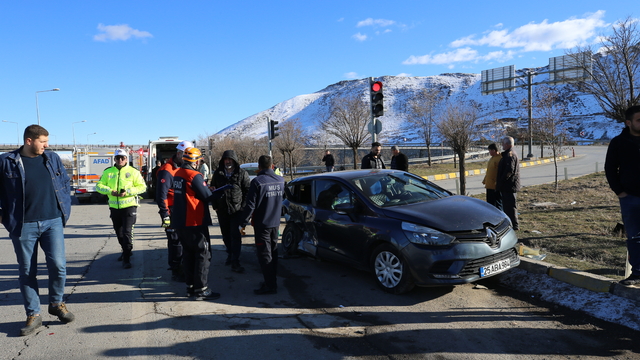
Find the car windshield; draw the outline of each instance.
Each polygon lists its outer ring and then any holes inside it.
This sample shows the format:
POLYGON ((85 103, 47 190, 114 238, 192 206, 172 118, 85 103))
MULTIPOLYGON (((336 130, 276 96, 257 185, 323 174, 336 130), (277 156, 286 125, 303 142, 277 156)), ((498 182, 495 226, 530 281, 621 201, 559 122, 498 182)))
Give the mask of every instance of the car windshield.
POLYGON ((409 204, 433 200, 449 196, 451 195, 444 190, 434 186, 425 180, 418 177, 403 173, 395 173, 391 174, 370 174, 366 176, 350 180, 357 188, 361 190, 364 196, 369 198, 372 202, 381 207, 385 207, 409 204))

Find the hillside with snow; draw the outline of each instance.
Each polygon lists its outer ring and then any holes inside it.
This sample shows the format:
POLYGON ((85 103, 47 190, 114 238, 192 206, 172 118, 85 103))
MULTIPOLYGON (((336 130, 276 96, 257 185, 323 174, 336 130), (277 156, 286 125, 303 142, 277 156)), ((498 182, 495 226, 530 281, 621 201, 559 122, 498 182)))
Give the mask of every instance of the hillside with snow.
MULTIPOLYGON (((503 135, 505 126, 527 127, 527 111, 521 104, 522 100, 527 98, 527 87, 521 87, 514 91, 500 94, 482 95, 480 90, 481 74, 452 73, 425 77, 407 77, 385 76, 375 79, 383 82, 385 114, 378 119, 384 124, 380 139, 388 143, 420 144, 424 142, 417 133, 407 125, 407 115, 409 100, 413 99, 423 89, 440 92, 450 101, 459 103, 472 102, 479 105, 481 117, 479 121, 481 130, 479 136, 496 139, 503 135)), ((257 138, 267 136, 267 118, 283 123, 290 119, 298 119, 313 140, 320 140, 320 123, 330 109, 331 100, 336 97, 343 97, 357 94, 367 100, 369 81, 365 79, 341 81, 312 94, 300 95, 244 119, 222 130, 218 134, 233 137, 249 136, 257 138)), ((554 88, 566 104, 567 112, 563 125, 572 140, 607 140, 619 134, 623 125, 602 115, 602 110, 593 97, 576 91, 574 85, 555 85, 554 88)), ((542 74, 534 77, 533 84, 545 82, 548 75, 542 74)), ((323 143, 337 142, 338 140, 322 139, 323 143)), ((516 75, 522 75, 527 69, 516 71, 516 75)), ((533 70, 543 72, 546 67, 533 70)))

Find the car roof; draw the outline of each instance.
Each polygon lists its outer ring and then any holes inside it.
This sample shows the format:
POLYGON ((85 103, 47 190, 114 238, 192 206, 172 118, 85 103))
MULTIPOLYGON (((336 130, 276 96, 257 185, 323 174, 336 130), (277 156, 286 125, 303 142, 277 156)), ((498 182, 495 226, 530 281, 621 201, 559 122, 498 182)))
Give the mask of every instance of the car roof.
POLYGON ((241 168, 252 167, 258 167, 258 163, 245 163, 240 165, 241 168))
POLYGON ((329 172, 322 173, 299 177, 291 181, 290 183, 293 182, 303 181, 317 179, 339 179, 350 180, 355 178, 359 178, 367 175, 399 173, 404 173, 404 171, 397 170, 383 169, 362 169, 358 170, 349 170, 329 172))

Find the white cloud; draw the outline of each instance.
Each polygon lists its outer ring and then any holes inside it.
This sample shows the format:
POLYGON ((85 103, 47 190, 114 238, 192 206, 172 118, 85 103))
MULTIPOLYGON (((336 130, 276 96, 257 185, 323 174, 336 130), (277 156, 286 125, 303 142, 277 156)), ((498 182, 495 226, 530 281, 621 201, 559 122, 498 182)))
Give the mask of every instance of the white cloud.
POLYGON ((603 20, 605 12, 601 10, 594 13, 587 14, 580 18, 570 18, 566 20, 550 23, 546 20, 539 23, 530 23, 519 27, 512 31, 503 28, 503 24, 499 23, 493 26, 493 30, 487 31, 479 38, 474 34, 454 40, 450 45, 455 50, 434 54, 429 54, 420 56, 412 55, 402 63, 406 65, 425 64, 447 65, 450 69, 455 63, 475 62, 504 62, 514 58, 525 52, 540 51, 550 51, 556 49, 569 49, 592 42, 598 38, 596 32, 601 29, 610 26, 603 20), (480 47, 491 47, 505 49, 481 54, 480 47))
POLYGON ((356 26, 358 27, 371 26, 387 27, 395 24, 395 21, 391 20, 381 19, 377 19, 369 18, 358 22, 356 26))
POLYGON ((344 74, 344 77, 348 79, 356 79, 360 78, 358 74, 355 72, 349 72, 344 74))
POLYGON ((368 36, 364 34, 362 34, 358 32, 358 33, 353 35, 352 37, 358 41, 362 41, 360 42, 367 40, 368 36))
POLYGON ((401 73, 396 75, 398 77, 412 77, 413 75, 409 73, 401 73))
POLYGON ((106 42, 107 41, 125 41, 131 38, 146 38, 153 37, 153 35, 146 31, 142 31, 131 28, 128 24, 111 25, 107 25, 99 24, 97 29, 101 32, 92 38, 96 41, 106 42))
POLYGON ((597 30, 609 26, 603 19, 605 12, 601 10, 581 18, 572 18, 562 21, 550 23, 546 19, 540 23, 530 23, 522 26, 510 32, 506 29, 490 31, 477 40, 474 34, 454 41, 450 45, 451 47, 476 46, 482 46, 499 47, 508 49, 517 48, 524 52, 535 51, 549 51, 555 49, 567 49, 586 44, 589 39, 595 37, 597 30))

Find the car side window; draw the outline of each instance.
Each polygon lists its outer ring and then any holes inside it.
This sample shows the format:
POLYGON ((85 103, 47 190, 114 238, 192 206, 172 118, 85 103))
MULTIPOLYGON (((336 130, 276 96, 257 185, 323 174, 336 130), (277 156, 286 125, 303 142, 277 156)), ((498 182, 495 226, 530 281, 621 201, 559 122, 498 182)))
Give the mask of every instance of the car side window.
POLYGON ((288 190, 289 190, 287 195, 292 202, 303 204, 312 204, 312 188, 311 183, 296 183, 288 186, 288 190))
POLYGON ((315 194, 316 206, 321 209, 325 209, 329 210, 334 208, 334 206, 338 204, 351 203, 352 196, 350 191, 340 183, 334 181, 324 180, 319 180, 315 182, 315 194))

